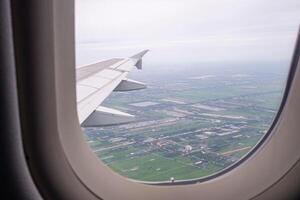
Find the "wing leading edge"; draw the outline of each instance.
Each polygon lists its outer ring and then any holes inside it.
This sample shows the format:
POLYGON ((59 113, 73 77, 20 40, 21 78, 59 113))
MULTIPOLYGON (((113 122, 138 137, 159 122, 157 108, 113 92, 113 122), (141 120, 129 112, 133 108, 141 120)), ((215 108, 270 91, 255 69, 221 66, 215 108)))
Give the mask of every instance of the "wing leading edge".
POLYGON ((126 78, 129 72, 135 67, 138 69, 142 69, 142 58, 149 50, 145 50, 131 57, 122 59, 116 58, 82 67, 76 70, 77 90, 77 106, 79 121, 82 126, 99 126, 126 123, 130 122, 134 120, 134 116, 120 111, 108 108, 99 105, 109 96, 109 94, 114 91, 127 91, 147 88, 145 84, 137 81, 131 80, 126 78))

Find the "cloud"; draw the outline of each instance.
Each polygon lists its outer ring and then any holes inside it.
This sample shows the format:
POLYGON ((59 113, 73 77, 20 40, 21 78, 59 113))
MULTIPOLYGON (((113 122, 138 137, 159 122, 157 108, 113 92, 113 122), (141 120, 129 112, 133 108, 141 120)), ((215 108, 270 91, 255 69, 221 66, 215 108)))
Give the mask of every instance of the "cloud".
POLYGON ((296 0, 220 0, 146 0, 76 0, 76 30, 77 56, 79 60, 84 56, 86 60, 88 55, 82 56, 81 53, 94 55, 88 59, 103 59, 108 56, 121 55, 126 56, 135 51, 145 48, 152 49, 153 60, 163 62, 184 62, 202 60, 210 61, 215 60, 256 60, 289 59, 300 21, 300 2, 296 0))

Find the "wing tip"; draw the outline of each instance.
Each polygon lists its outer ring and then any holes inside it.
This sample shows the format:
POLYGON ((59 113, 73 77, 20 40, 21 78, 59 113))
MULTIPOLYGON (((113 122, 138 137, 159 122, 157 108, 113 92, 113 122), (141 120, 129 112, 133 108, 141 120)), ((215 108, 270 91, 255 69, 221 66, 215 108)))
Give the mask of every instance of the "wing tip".
POLYGON ((140 59, 149 51, 151 50, 147 49, 145 50, 144 50, 140 52, 139 53, 132 56, 129 58, 136 59, 140 59))

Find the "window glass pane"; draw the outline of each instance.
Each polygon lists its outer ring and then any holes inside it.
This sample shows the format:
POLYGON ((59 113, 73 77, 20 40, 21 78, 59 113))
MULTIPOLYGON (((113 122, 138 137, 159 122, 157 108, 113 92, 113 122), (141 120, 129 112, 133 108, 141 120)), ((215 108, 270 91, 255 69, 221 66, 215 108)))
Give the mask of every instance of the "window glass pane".
MULTIPOLYGON (((151 50, 143 57, 143 70, 132 69, 126 77, 146 83, 147 89, 122 92, 113 92, 101 103, 100 114, 96 119, 102 122, 102 126, 92 127, 83 127, 83 132, 90 147, 100 159, 114 171, 131 179, 148 182, 169 182, 196 179, 214 174, 234 164, 249 152, 269 129, 279 109, 284 90, 300 20, 300 0, 281 0, 277 1, 267 0, 151 0, 76 0, 76 37, 77 71, 83 66, 108 59, 106 67, 122 61, 120 59, 108 60, 114 58, 126 58, 146 49, 151 50), (109 125, 103 113, 113 113, 118 116, 118 111, 135 116, 133 121, 126 123, 120 119, 110 118, 109 122, 120 120, 116 125, 109 125)), ((124 71, 112 72, 111 68, 105 67, 99 71, 106 69, 105 77, 101 76, 87 80, 86 76, 78 80, 77 87, 92 95, 101 85, 110 84, 109 79, 124 71), (90 84, 95 88, 86 88, 90 84)), ((84 95, 77 98, 84 99, 84 95)))

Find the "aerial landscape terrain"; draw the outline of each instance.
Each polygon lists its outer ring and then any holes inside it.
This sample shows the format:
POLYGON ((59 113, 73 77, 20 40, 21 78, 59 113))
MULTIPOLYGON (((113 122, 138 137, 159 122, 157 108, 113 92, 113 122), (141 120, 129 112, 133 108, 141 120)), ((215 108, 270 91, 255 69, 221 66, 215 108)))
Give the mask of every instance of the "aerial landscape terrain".
MULTIPOLYGON (((95 154, 108 166, 114 171, 131 179, 148 182, 163 182, 189 180, 209 176, 235 163, 249 152, 269 129, 278 111, 284 90, 287 74, 280 65, 274 67, 271 63, 254 64, 240 64, 221 66, 221 63, 216 67, 193 63, 180 68, 183 70, 170 70, 173 66, 169 66, 168 70, 137 72, 132 73, 130 78, 145 82, 148 87, 142 90, 123 92, 114 92, 104 101, 103 106, 112 108, 135 115, 135 121, 130 123, 111 126, 83 128, 87 142, 95 154)), ((144 68, 151 68, 151 65, 144 68)), ((178 69, 178 65, 173 68, 178 69)))

